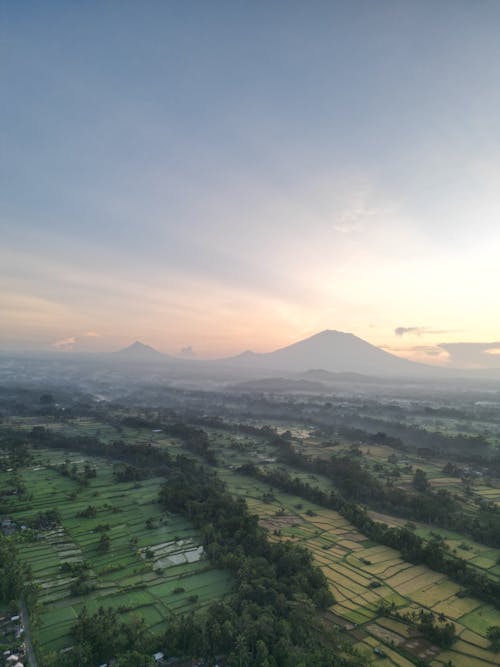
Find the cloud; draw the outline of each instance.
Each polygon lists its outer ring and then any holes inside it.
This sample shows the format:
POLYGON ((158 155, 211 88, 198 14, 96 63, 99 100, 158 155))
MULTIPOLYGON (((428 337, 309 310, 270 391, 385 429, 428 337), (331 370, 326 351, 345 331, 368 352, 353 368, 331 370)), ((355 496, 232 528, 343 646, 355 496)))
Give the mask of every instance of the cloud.
POLYGON ((448 343, 441 343, 434 345, 420 345, 406 346, 402 343, 399 347, 398 345, 381 347, 388 352, 415 361, 459 369, 500 369, 500 340, 487 343, 468 342, 448 343))
POLYGON ((56 341, 51 343, 51 347, 58 350, 63 351, 73 351, 74 347, 77 342, 77 337, 68 337, 56 341))
POLYGON ((397 327, 394 331, 395 335, 401 337, 405 335, 406 334, 412 334, 421 335, 424 331, 425 333, 425 329, 426 328, 413 326, 414 327, 397 327))
POLYGON ((80 343, 84 342, 87 338, 101 338, 101 334, 94 331, 89 331, 77 336, 72 336, 60 339, 55 341, 50 344, 50 347, 60 351, 74 351, 76 346, 80 343))
POLYGON ((395 336, 401 337, 407 334, 420 336, 429 334, 434 335, 446 334, 453 333, 457 333, 459 330, 454 330, 432 329, 425 327, 421 326, 417 326, 403 327, 401 326, 394 329, 395 336))
POLYGON ((428 356, 435 357, 443 357, 443 350, 438 346, 429 346, 421 345, 419 346, 415 346, 411 349, 415 352, 424 354, 428 356))
POLYGON ((500 365, 500 342, 495 341, 488 343, 473 343, 469 342, 449 343, 443 343, 438 346, 450 353, 450 364, 456 367, 469 368, 498 368, 500 365))
POLYGON ((387 351, 401 357, 409 359, 413 361, 443 365, 443 364, 447 364, 450 354, 439 345, 415 345, 417 346, 401 347, 385 346, 381 348, 387 351))

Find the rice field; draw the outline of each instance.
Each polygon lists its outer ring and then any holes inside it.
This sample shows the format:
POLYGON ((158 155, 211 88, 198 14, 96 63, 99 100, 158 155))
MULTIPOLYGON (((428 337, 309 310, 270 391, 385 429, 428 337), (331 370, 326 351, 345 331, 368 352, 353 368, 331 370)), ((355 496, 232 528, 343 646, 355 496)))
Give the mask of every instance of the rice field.
POLYGON ((479 667, 492 667, 500 664, 500 653, 495 655, 488 650, 489 643, 485 637, 486 629, 491 625, 500 624, 500 612, 477 599, 457 597, 460 587, 445 576, 421 565, 413 565, 403 561, 396 550, 371 542, 338 513, 315 505, 308 501, 273 490, 274 500, 262 499, 269 487, 259 481, 225 470, 220 473, 234 494, 245 497, 251 510, 257 513, 273 539, 289 539, 303 543, 313 553, 315 560, 326 576, 336 600, 329 613, 350 632, 359 649, 374 657, 374 648, 381 648, 386 657, 377 657, 376 664, 406 666, 415 664, 416 660, 428 660, 431 665, 444 666, 450 659, 456 666, 479 667), (450 650, 444 651, 423 638, 415 635, 409 624, 379 615, 378 607, 381 601, 394 604, 397 611, 406 612, 422 608, 444 616, 455 624, 458 638, 450 650))
POLYGON ((164 512, 158 502, 158 494, 162 481, 159 477, 138 482, 115 482, 111 465, 104 460, 46 450, 37 454, 37 463, 22 471, 22 478, 32 498, 19 504, 9 517, 21 524, 40 513, 57 508, 62 522, 49 530, 38 531, 31 541, 24 540, 29 531, 19 535, 19 549, 21 557, 31 568, 33 578, 39 589, 40 621, 33 633, 42 651, 61 649, 71 644, 70 630, 79 612, 86 606, 91 614, 101 606, 116 608, 124 619, 134 615, 141 617, 152 632, 161 632, 171 614, 205 607, 231 590, 231 579, 228 573, 213 568, 205 557, 199 536, 189 522, 180 517, 164 512), (49 468, 48 464, 61 464, 65 459, 80 469, 87 462, 97 469, 97 477, 90 479, 87 488, 49 468), (82 596, 71 592, 76 577, 62 570, 63 563, 76 564, 84 562, 89 565, 87 583, 94 589, 82 596), (110 537, 109 550, 101 554, 98 545, 103 532, 110 537), (88 518, 76 516, 90 506, 95 507, 95 516, 88 518))

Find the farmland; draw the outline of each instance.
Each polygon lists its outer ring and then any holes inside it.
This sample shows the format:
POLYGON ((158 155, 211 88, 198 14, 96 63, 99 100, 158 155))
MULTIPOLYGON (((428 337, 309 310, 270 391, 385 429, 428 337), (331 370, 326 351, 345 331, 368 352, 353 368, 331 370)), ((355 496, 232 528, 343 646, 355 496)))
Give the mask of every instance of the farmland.
MULTIPOLYGON (((158 504, 158 493, 162 480, 156 477, 138 482, 116 482, 111 464, 102 459, 84 458, 78 455, 45 450, 37 453, 35 463, 21 471, 21 477, 30 494, 30 499, 17 505, 10 515, 18 524, 27 524, 41 512, 54 509, 60 514, 60 523, 50 529, 41 531, 33 537, 21 534, 20 558, 31 567, 34 582, 40 589, 38 599, 40 621, 34 633, 41 654, 66 647, 72 642, 68 632, 84 605, 91 614, 100 606, 114 607, 124 619, 136 616, 144 619, 149 631, 160 632, 170 614, 202 608, 214 600, 223 597, 231 588, 231 579, 227 573, 213 568, 204 556, 199 536, 186 520, 162 511, 158 504), (83 488, 77 482, 62 475, 54 468, 65 462, 80 469, 86 464, 95 468, 97 475, 83 488), (91 591, 80 595, 71 591, 76 578, 63 570, 65 564, 88 564, 86 583, 91 591), (104 526, 111 545, 106 553, 99 553, 99 541, 104 526), (77 517, 90 506, 97 510, 92 518, 77 517)), ((3 472, 0 482, 6 481, 9 473, 3 472)))
MULTIPOLYGON (((332 479, 330 461, 340 460, 347 471, 367 475, 368 483, 384 490, 400 489, 409 499, 444 490, 468 520, 495 518, 494 507, 500 482, 486 464, 460 463, 459 474, 449 468, 450 456, 409 448, 401 449, 397 442, 375 442, 368 431, 331 430, 291 413, 289 420, 281 413, 292 410, 277 398, 280 419, 255 415, 237 421, 240 399, 232 398, 231 416, 219 417, 220 396, 194 395, 190 421, 133 405, 116 407, 98 405, 93 411, 58 419, 41 415, 7 415, 1 427, 25 434, 32 445, 30 462, 11 471, 0 470, 0 487, 9 488, 15 475, 26 492, 15 500, 4 498, 3 515, 29 527, 16 535, 21 560, 29 565, 38 588, 37 619, 32 632, 40 656, 52 654, 71 644, 74 624, 84 607, 90 615, 102 607, 117 609, 120 620, 142 619, 150 633, 160 636, 172 620, 192 611, 202 615, 213 601, 229 598, 235 581, 228 571, 213 565, 202 547, 202 536, 185 515, 166 510, 158 501, 165 474, 149 474, 126 480, 120 476, 128 468, 119 457, 129 446, 145 454, 156 452, 171 458, 182 456, 208 467, 235 497, 243 498, 275 544, 282 541, 305 546, 323 572, 336 601, 320 614, 327 629, 353 643, 365 663, 406 666, 425 664, 437 667, 491 667, 500 661, 487 637, 489 627, 500 625, 500 611, 492 604, 436 567, 401 556, 402 552, 369 536, 334 508, 273 484, 272 475, 278 473, 328 497, 330 493, 344 494, 344 479, 332 479), (421 630, 420 619, 429 613, 438 628, 452 624, 456 636, 446 645, 421 630), (56 509, 59 520, 38 532, 30 527, 39 515, 56 509), (415 470, 425 472, 426 490, 415 490, 415 470), (240 473, 251 463, 259 476, 240 473), (216 416, 208 415, 212 399, 216 416), (41 441, 36 433, 40 427, 45 434, 41 441)), ((451 562, 464 563, 486 582, 500 580, 499 550, 488 542, 492 533, 478 539, 459 530, 381 509, 367 505, 366 516, 379 524, 409 531, 425 545, 437 545, 451 562)), ((301 399, 292 409, 321 412, 334 409, 301 399)), ((414 416, 406 425, 422 425, 414 416)), ((271 411, 272 398, 262 405, 271 411)), ((487 445, 495 453, 494 438, 487 445)), ((453 433, 461 432, 455 419, 453 433)), ((248 413, 254 404, 245 404, 248 413)))
POLYGON ((409 665, 417 658, 431 660, 433 665, 445 665, 451 659, 454 664, 476 667, 497 665, 500 656, 491 653, 484 635, 487 627, 498 621, 498 611, 476 599, 456 597, 460 587, 445 577, 422 566, 412 565, 402 560, 397 551, 371 542, 337 513, 296 497, 273 490, 274 499, 261 499, 270 490, 263 483, 224 471, 222 475, 233 492, 246 498, 250 508, 261 517, 261 521, 277 539, 290 539, 305 544, 313 553, 328 579, 337 602, 329 610, 331 622, 346 627, 367 655, 380 645, 388 657, 376 663, 383 665, 409 665), (424 639, 414 637, 409 624, 379 615, 380 602, 393 603, 399 612, 406 613, 422 608, 433 611, 437 616, 443 614, 455 624, 459 638, 451 650, 443 651, 424 639))

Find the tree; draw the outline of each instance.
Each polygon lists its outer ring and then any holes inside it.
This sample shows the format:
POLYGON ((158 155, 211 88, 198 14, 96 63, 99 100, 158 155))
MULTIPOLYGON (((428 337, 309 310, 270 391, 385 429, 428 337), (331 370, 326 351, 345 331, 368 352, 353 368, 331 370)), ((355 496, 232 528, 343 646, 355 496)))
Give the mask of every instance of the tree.
POLYGON ((500 651, 500 626, 490 626, 487 630, 486 635, 491 644, 491 649, 495 652, 500 651))
POLYGON ((22 566, 19 559, 15 543, 5 537, 0 532, 0 602, 10 603, 10 602, 18 599, 21 594, 23 588, 24 574, 22 566))
POLYGON ((429 483, 427 479, 426 473, 421 469, 417 469, 414 474, 413 481, 413 485, 416 490, 423 493, 423 492, 427 491, 429 487, 429 483))
POLYGON ((108 552, 110 548, 110 545, 111 541, 109 536, 105 533, 103 533, 98 543, 97 549, 99 554, 104 554, 108 552))

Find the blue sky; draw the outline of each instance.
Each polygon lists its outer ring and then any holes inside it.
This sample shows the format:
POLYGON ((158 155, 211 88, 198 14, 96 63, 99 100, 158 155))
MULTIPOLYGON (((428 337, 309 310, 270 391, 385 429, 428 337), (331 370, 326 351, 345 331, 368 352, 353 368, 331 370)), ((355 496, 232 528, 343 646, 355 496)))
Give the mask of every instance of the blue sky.
POLYGON ((248 347, 266 351, 328 327, 351 331, 379 345, 421 359, 447 361, 438 343, 495 341, 500 337, 495 302, 500 276, 496 258, 500 237, 500 41, 498 35, 500 4, 496 2, 85 2, 6 3, 2 13, 2 108, 0 279, 3 285, 0 304, 6 325, 0 334, 1 347, 110 349, 137 337, 173 353, 189 345, 201 356, 235 352, 248 347), (415 329, 402 336, 394 335, 397 327, 415 329))

